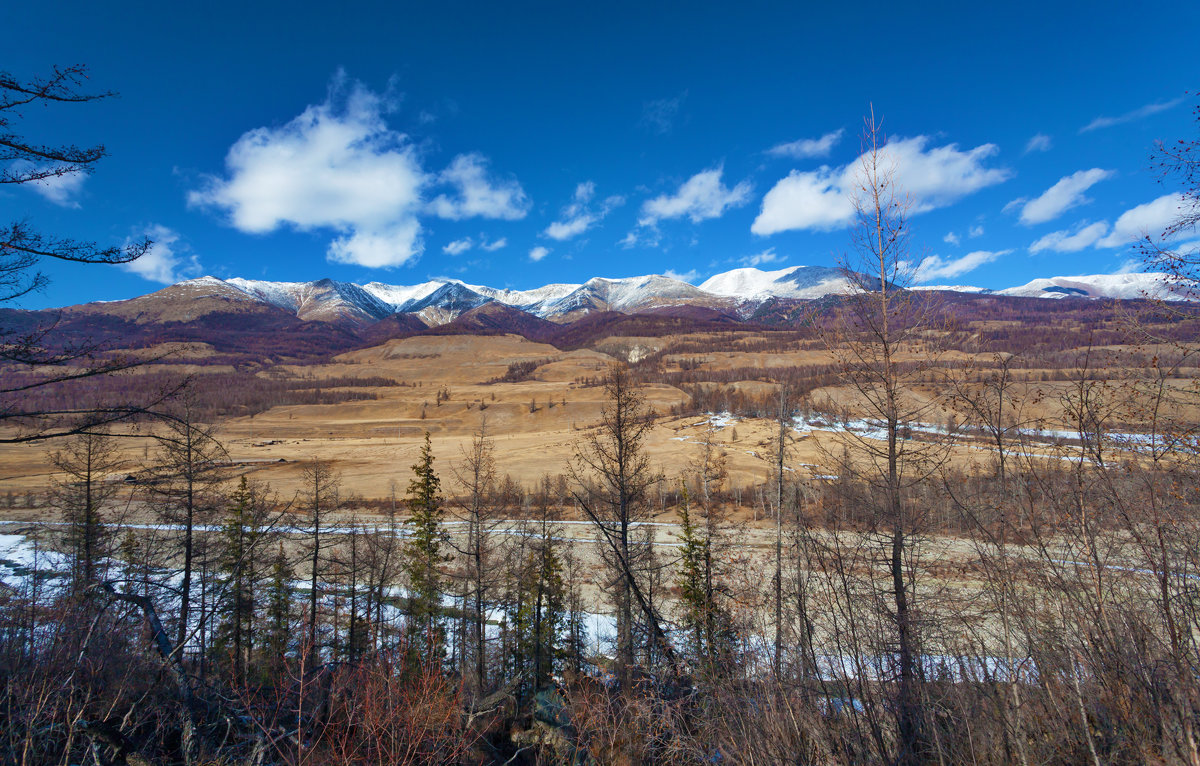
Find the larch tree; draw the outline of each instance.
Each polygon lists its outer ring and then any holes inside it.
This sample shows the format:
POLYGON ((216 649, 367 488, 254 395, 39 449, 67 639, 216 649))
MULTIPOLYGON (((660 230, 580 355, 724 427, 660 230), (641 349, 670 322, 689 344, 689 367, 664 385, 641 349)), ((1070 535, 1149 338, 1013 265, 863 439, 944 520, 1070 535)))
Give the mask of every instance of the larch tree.
POLYGON ((180 604, 177 642, 183 645, 194 627, 193 622, 202 623, 206 615, 200 614, 199 621, 193 621, 194 579, 203 562, 198 559, 202 547, 198 543, 198 527, 213 520, 220 506, 219 484, 224 480, 226 453, 212 426, 198 422, 196 418, 197 405, 193 397, 185 396, 174 403, 172 417, 164 422, 156 437, 159 446, 154 459, 147 469, 151 499, 162 519, 171 525, 179 540, 181 560, 180 604))
POLYGON ((319 654, 320 599, 326 564, 324 552, 329 546, 328 535, 331 524, 329 516, 340 508, 341 476, 324 460, 313 460, 305 468, 302 475, 302 489, 299 501, 299 510, 307 514, 308 520, 304 532, 307 562, 309 566, 309 605, 307 619, 307 651, 315 659, 319 654))
POLYGON ((674 666, 674 652, 639 578, 644 573, 650 550, 647 528, 639 523, 650 517, 649 489, 659 481, 644 451, 644 443, 653 426, 654 416, 627 369, 614 365, 605 380, 604 387, 607 401, 602 410, 599 428, 588 433, 576 447, 570 469, 575 485, 574 495, 580 511, 591 521, 599 537, 602 555, 610 574, 608 584, 617 612, 616 668, 623 690, 630 689, 635 658, 635 610, 639 611, 652 638, 674 666))
POLYGON ((113 548, 113 533, 106 524, 109 507, 123 484, 118 473, 125 464, 112 437, 99 433, 83 433, 70 438, 65 444, 49 453, 50 463, 61 473, 53 485, 54 497, 62 511, 65 524, 63 543, 71 564, 72 590, 80 594, 100 579, 102 562, 107 559, 113 548))
POLYGON ((459 543, 451 542, 462 564, 459 575, 462 606, 461 650, 463 666, 470 665, 469 673, 476 692, 482 694, 486 687, 486 620, 492 597, 491 591, 495 584, 495 528, 502 518, 504 503, 498 490, 493 441, 488 435, 486 418, 482 418, 469 446, 463 447, 461 460, 450 469, 460 491, 453 513, 466 527, 466 536, 459 543))
POLYGON ((865 123, 852 200, 856 214, 851 229, 853 254, 844 259, 843 273, 850 287, 829 318, 816 318, 817 325, 855 406, 879 427, 880 435, 840 431, 837 440, 850 459, 842 467, 864 483, 867 501, 874 505, 870 535, 877 543, 886 584, 879 601, 893 630, 891 652, 895 658, 896 762, 917 763, 925 756, 926 740, 922 694, 921 637, 915 568, 924 520, 921 507, 907 501, 906 492, 933 475, 945 456, 944 445, 910 439, 912 424, 938 419, 938 396, 912 394, 916 385, 937 366, 934 312, 932 300, 907 289, 916 268, 909 240, 908 212, 912 204, 899 186, 896 165, 873 109, 865 123))
MULTIPOLYGON (((53 336, 54 323, 20 331, 0 325, 0 359, 26 375, 9 374, 0 383, 0 423, 17 427, 0 436, 0 443, 22 442, 87 432, 103 433, 107 426, 146 412, 161 399, 150 402, 111 402, 46 411, 30 404, 30 391, 126 370, 143 362, 135 359, 97 356, 97 345, 75 339, 65 343, 53 336)), ((55 67, 48 76, 24 79, 0 70, 0 187, 50 183, 93 172, 96 164, 108 154, 104 146, 50 145, 20 134, 17 124, 27 110, 84 104, 114 97, 110 91, 88 92, 86 66, 55 67)), ((135 260, 148 252, 152 243, 146 239, 124 246, 102 247, 94 243, 48 234, 37 230, 25 217, 9 222, 0 221, 0 304, 11 302, 44 288, 49 280, 39 267, 45 260, 95 264, 121 264, 135 260)))

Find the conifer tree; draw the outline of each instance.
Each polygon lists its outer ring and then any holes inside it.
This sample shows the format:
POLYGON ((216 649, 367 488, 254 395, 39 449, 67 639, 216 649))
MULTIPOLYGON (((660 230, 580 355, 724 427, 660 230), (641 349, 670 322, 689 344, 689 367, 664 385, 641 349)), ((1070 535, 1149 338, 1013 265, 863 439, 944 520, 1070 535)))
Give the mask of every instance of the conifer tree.
POLYGON ((442 528, 443 500, 440 494, 440 480, 433 468, 434 457, 431 446, 430 435, 428 431, 417 462, 412 467, 414 476, 409 484, 406 499, 410 514, 408 522, 411 530, 409 540, 405 548, 405 568, 409 584, 409 609, 408 632, 410 649, 429 664, 439 664, 444 651, 445 631, 441 615, 440 597, 442 589, 442 576, 440 568, 448 559, 441 550, 447 538, 442 528))
POLYGON ((563 565, 554 545, 549 540, 531 552, 522 570, 522 578, 519 587, 524 591, 516 617, 517 638, 516 649, 525 666, 531 670, 531 684, 534 691, 546 686, 561 656, 559 638, 566 626, 566 588, 563 577, 563 565))
POLYGON ((258 586, 262 579, 262 570, 255 560, 257 551, 267 531, 267 520, 261 490, 249 484, 243 475, 238 488, 229 499, 230 509, 221 530, 221 551, 218 558, 218 579, 220 587, 216 608, 219 619, 214 647, 218 655, 231 656, 233 678, 239 682, 245 679, 248 663, 254 647, 255 623, 258 586))
POLYGON ((282 670, 283 661, 291 641, 291 633, 293 622, 291 581, 294 575, 293 569, 285 553, 281 540, 271 565, 271 575, 266 598, 266 620, 263 652, 266 662, 272 667, 276 677, 282 670))
POLYGON ((677 583, 679 590, 679 603, 682 614, 681 622, 689 635, 692 655, 698 659, 705 656, 705 633, 704 629, 706 608, 704 581, 704 562, 707 557, 707 543, 697 532, 690 510, 690 496, 685 483, 681 483, 680 510, 680 556, 677 572, 677 583))

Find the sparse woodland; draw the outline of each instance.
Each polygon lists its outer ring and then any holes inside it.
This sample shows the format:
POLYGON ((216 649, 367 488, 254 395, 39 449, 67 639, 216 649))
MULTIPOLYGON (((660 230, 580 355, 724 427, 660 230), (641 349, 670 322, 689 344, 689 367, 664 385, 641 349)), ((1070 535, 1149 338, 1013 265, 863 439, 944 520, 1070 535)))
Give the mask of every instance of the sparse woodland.
MULTIPOLYGON (((233 473, 212 422, 226 414, 341 395, 297 379, 205 374, 180 390, 151 373, 136 378, 162 418, 136 413, 158 444, 138 466, 123 463, 104 422, 50 443, 54 524, 43 529, 33 554, 0 588, 0 754, 14 764, 867 764, 1200 764, 1200 465, 1195 314, 1149 303, 1124 314, 1112 305, 971 299, 968 307, 903 289, 910 260, 905 204, 873 118, 867 124, 850 273, 872 275, 843 300, 817 304, 790 326, 758 337, 759 348, 820 350, 823 362, 807 367, 704 370, 704 346, 676 345, 595 378, 607 401, 598 425, 578 438, 570 461, 528 487, 498 473, 487 416, 462 454, 434 454, 428 437, 415 465, 395 467, 396 497, 368 503, 328 461, 306 465, 303 490, 290 497, 233 473), (775 422, 770 480, 748 491, 729 487, 721 443, 712 429, 685 465, 655 466, 643 447, 655 418, 639 387, 666 382, 689 393, 691 412, 728 411, 775 422), (844 429, 825 441, 822 474, 793 463, 794 416, 822 409, 811 392, 835 384, 855 393, 855 407, 828 417, 863 417, 876 427, 870 436, 844 429), (1067 426, 1050 445, 1041 433, 1029 381, 1051 381, 1067 426), (564 534, 567 523, 589 525, 591 561, 564 534), (771 537, 767 547, 748 545, 747 508, 771 537), (654 522, 677 519, 677 544, 661 545, 654 522), (745 379, 771 382, 770 393, 750 394, 731 385, 745 379), (600 587, 604 620, 582 592, 585 581, 600 587), (943 404, 963 415, 929 429, 943 404), (135 511, 154 514, 157 524, 129 523, 135 511), (106 479, 119 471, 137 478, 124 485, 106 479), (969 463, 951 458, 955 449, 979 455, 969 463), (1040 321, 1063 311, 1063 326, 1040 321)), ((1180 280, 1196 277, 1197 255, 1148 238, 1147 258, 1171 261, 1180 280)), ((30 400, 41 411, 63 410, 80 392, 40 384, 30 400)), ((1195 143, 1165 158, 1195 198, 1195 143)), ((99 401, 126 383, 100 375, 73 382, 99 401)), ((515 363, 504 380, 525 381, 542 362, 515 363)), ((359 379, 355 388, 392 385, 387 379, 359 379)))

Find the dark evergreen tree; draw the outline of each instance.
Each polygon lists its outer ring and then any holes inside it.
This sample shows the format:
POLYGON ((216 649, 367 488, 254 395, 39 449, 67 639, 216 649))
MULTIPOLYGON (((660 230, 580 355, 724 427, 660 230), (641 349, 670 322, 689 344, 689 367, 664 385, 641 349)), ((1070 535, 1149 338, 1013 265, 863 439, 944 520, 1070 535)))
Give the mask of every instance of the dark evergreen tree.
POLYGON ((442 576, 441 567, 449 558, 441 551, 447 537, 442 527, 443 501, 440 492, 440 480, 433 468, 434 458, 431 446, 430 435, 427 431, 418 462, 412 466, 414 476, 409 484, 406 500, 410 515, 408 522, 411 531, 405 550, 404 568, 408 578, 409 592, 408 637, 410 649, 423 661, 432 664, 439 664, 444 653, 445 635, 440 599, 442 591, 442 576))

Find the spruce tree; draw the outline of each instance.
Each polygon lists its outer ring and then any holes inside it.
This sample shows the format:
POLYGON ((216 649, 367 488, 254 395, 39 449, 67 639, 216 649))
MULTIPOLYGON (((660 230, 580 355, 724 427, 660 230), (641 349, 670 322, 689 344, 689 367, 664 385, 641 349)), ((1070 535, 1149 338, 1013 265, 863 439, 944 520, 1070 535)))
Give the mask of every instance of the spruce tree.
POLYGON ((282 540, 280 541, 271 568, 271 576, 266 599, 266 621, 263 651, 264 658, 277 678, 282 672, 285 656, 291 642, 291 633, 293 625, 292 598, 293 597, 291 582, 294 575, 293 569, 285 553, 282 540))
POLYGON ((255 549, 262 539, 265 530, 262 509, 254 490, 243 475, 237 489, 230 498, 230 509, 221 530, 221 551, 218 560, 219 593, 217 611, 220 616, 214 648, 219 655, 228 655, 232 660, 233 678, 239 682, 245 678, 248 661, 253 650, 257 587, 261 578, 259 568, 255 563, 255 549))
POLYGON ((412 466, 414 477, 409 484, 406 499, 410 514, 408 522, 411 532, 405 551, 405 568, 409 584, 409 612, 408 629, 409 647, 420 659, 431 664, 440 663, 444 652, 445 630, 441 616, 440 598, 442 587, 441 565, 449 559, 442 552, 442 546, 447 540, 442 528, 443 500, 440 494, 440 481, 433 467, 434 458, 431 447, 430 434, 426 431, 425 440, 417 463, 412 466))

